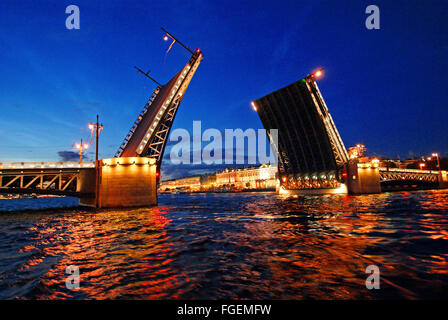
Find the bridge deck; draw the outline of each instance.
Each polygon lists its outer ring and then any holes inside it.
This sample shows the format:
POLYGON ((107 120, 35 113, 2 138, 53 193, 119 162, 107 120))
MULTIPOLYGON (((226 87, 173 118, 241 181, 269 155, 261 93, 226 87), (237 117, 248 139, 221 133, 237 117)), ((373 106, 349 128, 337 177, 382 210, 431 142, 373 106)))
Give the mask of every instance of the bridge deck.
POLYGON ((12 162, 4 163, 0 162, 0 170, 5 170, 36 169, 41 169, 45 170, 58 169, 64 169, 85 168, 95 168, 95 162, 12 162))
POLYGON ((47 194, 71 196, 77 196, 90 197, 95 195, 83 193, 77 191, 80 178, 80 172, 88 170, 94 170, 95 166, 95 162, 17 162, 13 163, 0 163, 0 194, 47 194))

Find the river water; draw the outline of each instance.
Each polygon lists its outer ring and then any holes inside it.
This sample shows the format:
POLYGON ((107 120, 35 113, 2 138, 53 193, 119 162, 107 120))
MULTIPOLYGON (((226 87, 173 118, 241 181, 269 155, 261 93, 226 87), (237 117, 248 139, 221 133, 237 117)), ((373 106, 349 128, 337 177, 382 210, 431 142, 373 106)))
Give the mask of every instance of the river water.
POLYGON ((159 206, 151 208, 95 211, 76 207, 77 200, 73 198, 51 198, 0 200, 0 299, 117 299, 424 299, 448 297, 448 191, 401 192, 359 196, 337 195, 297 197, 281 196, 273 193, 197 194, 159 195, 159 206), (380 271, 380 289, 368 290, 365 285, 367 265, 377 265, 380 271), (66 288, 66 269, 70 264, 80 268, 80 288, 72 291, 66 288))

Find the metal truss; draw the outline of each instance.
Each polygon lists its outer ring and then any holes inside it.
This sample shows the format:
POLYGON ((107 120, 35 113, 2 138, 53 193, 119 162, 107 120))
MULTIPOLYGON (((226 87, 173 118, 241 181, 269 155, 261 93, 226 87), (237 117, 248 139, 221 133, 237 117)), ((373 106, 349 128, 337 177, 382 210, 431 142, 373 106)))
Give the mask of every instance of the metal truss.
POLYGON ((312 95, 315 104, 319 114, 325 126, 329 140, 331 148, 332 148, 336 163, 338 167, 342 167, 349 159, 346 149, 334 122, 323 98, 317 85, 316 81, 310 77, 306 77, 306 82, 312 95))
POLYGON ((86 169, 50 169, 34 170, 30 169, 18 170, 13 170, 9 169, 0 171, 0 193, 7 194, 30 194, 34 193, 39 194, 70 195, 76 196, 81 194, 77 192, 77 185, 80 178, 80 171, 86 169))
POLYGON ((176 114, 180 103, 180 99, 176 99, 170 106, 161 120, 155 130, 152 138, 148 144, 146 151, 142 156, 144 156, 156 159, 156 163, 160 163, 162 159, 167 140, 176 114))
POLYGON ((145 105, 131 128, 126 136, 124 140, 115 154, 114 157, 120 157, 123 151, 126 147, 130 139, 143 118, 143 117, 151 106, 153 102, 157 96, 160 90, 160 88, 159 87, 154 90, 152 95, 145 105))
POLYGON ((179 106, 192 78, 196 71, 203 57, 200 50, 197 49, 187 63, 167 84, 157 87, 152 96, 139 115, 128 134, 116 153, 114 157, 145 157, 154 158, 158 167, 160 167, 162 160, 164 151, 174 119, 179 106))
POLYGON ((382 168, 380 170, 380 177, 381 181, 418 181, 431 182, 435 183, 438 182, 438 174, 436 173, 418 172, 418 170, 411 170, 401 169, 403 170, 398 169, 392 170, 393 169, 386 170, 382 168))

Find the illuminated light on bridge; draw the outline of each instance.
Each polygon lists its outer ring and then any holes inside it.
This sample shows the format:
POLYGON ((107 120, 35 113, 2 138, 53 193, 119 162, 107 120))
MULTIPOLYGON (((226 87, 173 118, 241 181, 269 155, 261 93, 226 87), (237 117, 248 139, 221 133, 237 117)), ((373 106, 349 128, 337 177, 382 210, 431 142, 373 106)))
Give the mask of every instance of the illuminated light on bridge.
POLYGON ((60 162, 31 162, 1 163, 0 161, 0 169, 14 169, 18 168, 25 169, 35 169, 56 168, 95 168, 95 162, 60 162))
POLYGON ((252 100, 251 105, 254 111, 257 111, 257 109, 255 104, 252 100))
POLYGON ((320 70, 318 70, 315 72, 314 72, 313 76, 314 74, 314 77, 318 78, 322 76, 323 74, 323 72, 321 68, 320 70))

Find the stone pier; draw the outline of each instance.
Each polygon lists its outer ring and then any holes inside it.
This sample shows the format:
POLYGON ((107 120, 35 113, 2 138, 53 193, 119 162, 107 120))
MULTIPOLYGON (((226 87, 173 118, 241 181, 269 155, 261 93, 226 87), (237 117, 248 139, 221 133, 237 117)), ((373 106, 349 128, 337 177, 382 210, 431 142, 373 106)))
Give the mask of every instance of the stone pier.
POLYGON ((379 167, 377 162, 371 162, 359 163, 356 161, 351 161, 346 165, 347 171, 347 175, 346 179, 348 191, 351 194, 364 194, 381 193, 380 176, 379 167))
POLYGON ((94 197, 78 199, 81 205, 103 208, 133 207, 150 206, 157 205, 156 174, 156 164, 154 159, 142 157, 122 157, 120 158, 115 158, 99 160, 97 169, 93 169, 82 173, 78 187, 78 192, 95 194, 94 197))

